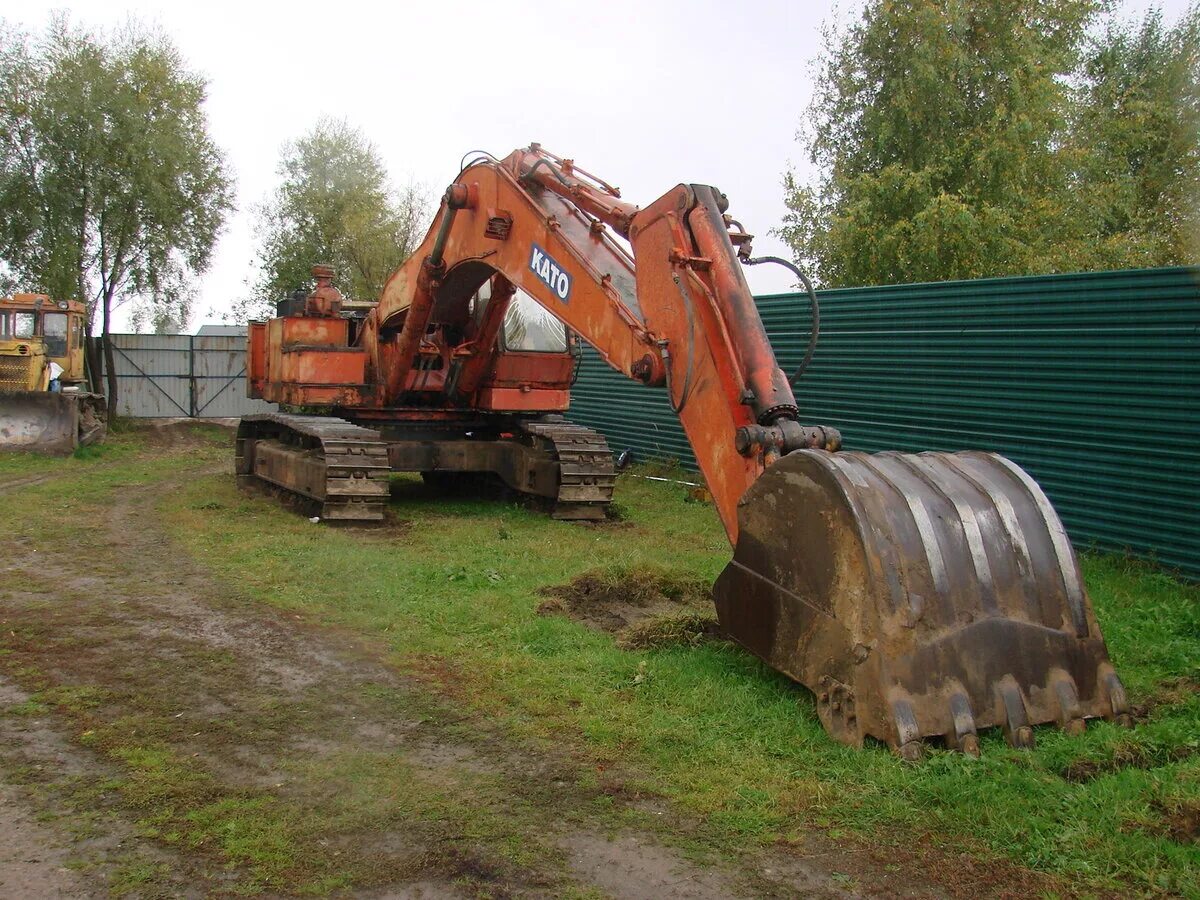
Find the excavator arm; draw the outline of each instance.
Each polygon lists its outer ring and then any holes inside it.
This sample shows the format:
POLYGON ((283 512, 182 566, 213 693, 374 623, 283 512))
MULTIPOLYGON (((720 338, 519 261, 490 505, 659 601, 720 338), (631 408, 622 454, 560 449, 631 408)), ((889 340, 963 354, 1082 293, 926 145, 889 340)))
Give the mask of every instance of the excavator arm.
MULTIPOLYGON (((349 348, 331 346, 346 330, 326 275, 312 298, 318 317, 256 326, 250 342, 271 340, 269 369, 319 383, 309 396, 282 384, 277 397, 318 396, 325 404, 409 415, 417 360, 437 353, 444 362, 441 399, 452 409, 483 409, 479 395, 499 353, 497 337, 509 300, 519 288, 590 343, 611 366, 634 380, 666 391, 691 444, 735 553, 713 589, 722 629, 737 642, 815 692, 819 719, 834 738, 855 746, 872 736, 913 758, 931 736, 968 753, 979 753, 978 729, 999 725, 1014 746, 1032 746, 1034 725, 1052 721, 1075 732, 1092 716, 1128 722, 1128 703, 1109 657, 1066 532, 1040 487, 1014 463, 992 453, 868 454, 841 450, 836 429, 801 424, 799 404, 776 360, 742 271, 751 239, 727 213, 727 199, 713 186, 680 184, 643 209, 621 200, 619 190, 534 144, 501 160, 484 155, 465 166, 447 190, 425 243, 392 277, 349 348), (467 315, 473 297, 490 281, 492 299, 480 318, 467 315), (444 346, 448 323, 465 323, 453 344, 444 346), (315 340, 318 364, 305 354, 315 340)), ((239 473, 269 469, 272 459, 305 465, 352 501, 388 473, 373 431, 308 418, 285 426, 301 449, 240 439, 239 473)))

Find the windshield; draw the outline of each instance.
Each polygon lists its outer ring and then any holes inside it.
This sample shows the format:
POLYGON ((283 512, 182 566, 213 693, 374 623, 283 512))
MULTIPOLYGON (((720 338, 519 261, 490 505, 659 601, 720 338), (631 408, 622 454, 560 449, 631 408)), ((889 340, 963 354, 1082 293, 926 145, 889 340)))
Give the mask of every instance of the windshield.
POLYGON ((36 314, 31 311, 17 311, 13 313, 13 336, 20 338, 31 338, 35 335, 36 314))
POLYGON ((565 326, 552 314, 546 310, 528 295, 518 290, 513 297, 505 314, 504 329, 504 346, 510 351, 566 353, 567 349, 567 338, 565 326))

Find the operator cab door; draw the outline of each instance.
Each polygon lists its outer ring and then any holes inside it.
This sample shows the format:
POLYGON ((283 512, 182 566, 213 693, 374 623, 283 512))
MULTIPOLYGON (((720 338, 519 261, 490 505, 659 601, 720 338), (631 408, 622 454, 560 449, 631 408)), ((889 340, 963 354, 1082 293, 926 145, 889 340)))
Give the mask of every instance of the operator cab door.
POLYGON ((42 314, 41 333, 45 341, 47 355, 65 369, 68 355, 68 339, 69 329, 68 314, 64 311, 46 311, 42 314))
POLYGON ((60 366, 63 371, 60 377, 63 382, 68 383, 83 381, 82 318, 80 313, 68 310, 65 303, 60 303, 57 309, 45 309, 36 314, 38 318, 36 334, 42 338, 45 345, 47 358, 60 366))
POLYGON ((78 383, 84 381, 84 367, 83 314, 73 309, 66 312, 49 311, 45 312, 43 326, 47 341, 48 355, 64 369, 60 379, 65 383, 78 383), (53 351, 50 346, 50 336, 52 329, 55 334, 56 345, 53 351), (61 355, 56 351, 62 349, 61 355))

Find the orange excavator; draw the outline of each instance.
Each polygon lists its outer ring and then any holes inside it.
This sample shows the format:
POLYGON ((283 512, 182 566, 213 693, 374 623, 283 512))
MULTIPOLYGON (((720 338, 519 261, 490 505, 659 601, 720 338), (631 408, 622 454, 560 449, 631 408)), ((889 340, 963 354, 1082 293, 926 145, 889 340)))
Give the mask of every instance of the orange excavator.
POLYGON ((490 472, 517 490, 548 498, 562 518, 601 517, 614 483, 613 462, 601 435, 565 421, 579 336, 613 368, 669 395, 735 552, 713 589, 721 627, 732 639, 814 692, 820 721, 836 740, 858 747, 870 735, 908 759, 920 756, 927 737, 977 755, 979 729, 1000 726, 1013 746, 1032 747, 1034 724, 1054 722, 1075 733, 1093 716, 1128 722, 1125 691, 1110 661, 1067 534, 1041 489, 1019 466, 993 453, 868 454, 841 450, 836 428, 802 423, 792 382, 775 359, 744 275, 752 239, 728 213, 728 198, 712 186, 682 183, 645 208, 629 204, 613 186, 534 144, 503 159, 469 153, 421 247, 391 276, 377 304, 360 314, 342 302, 329 270, 316 268, 316 290, 281 304, 278 318, 251 325, 248 342, 249 394, 306 412, 246 416, 238 432, 236 470, 240 481, 266 483, 311 505, 327 519, 381 519, 391 471, 418 471, 433 479, 490 472))

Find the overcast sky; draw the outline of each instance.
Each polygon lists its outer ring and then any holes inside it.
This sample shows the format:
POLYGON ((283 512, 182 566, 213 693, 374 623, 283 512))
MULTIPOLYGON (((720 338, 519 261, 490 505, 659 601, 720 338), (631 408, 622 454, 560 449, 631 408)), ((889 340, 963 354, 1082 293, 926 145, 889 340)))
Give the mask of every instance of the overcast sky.
MULTIPOLYGON (((438 194, 454 175, 464 152, 482 148, 499 156, 535 140, 621 188, 626 199, 645 206, 679 182, 714 183, 731 197, 731 213, 756 235, 755 252, 786 255, 784 246, 767 234, 783 217, 781 177, 790 163, 803 170, 807 162, 794 137, 811 94, 813 67, 823 21, 855 12, 858 0, 719 2, 715 0, 528 0, 514 3, 436 2, 141 2, 98 0, 69 4, 0 0, 0 16, 36 30, 44 25, 51 10, 67 8, 79 24, 109 28, 131 16, 159 25, 173 38, 192 67, 210 80, 208 108, 214 139, 225 149, 237 179, 238 210, 228 223, 200 289, 191 327, 217 320, 235 297, 246 294, 256 245, 250 208, 274 187, 281 144, 300 135, 322 114, 345 118, 377 144, 395 182, 417 180, 438 194)), ((782 268, 765 266, 750 271, 750 284, 758 293, 789 288, 791 278, 782 268)), ((1132 16, 1158 4, 1173 22, 1188 0, 1125 0, 1120 8, 1132 16)))

